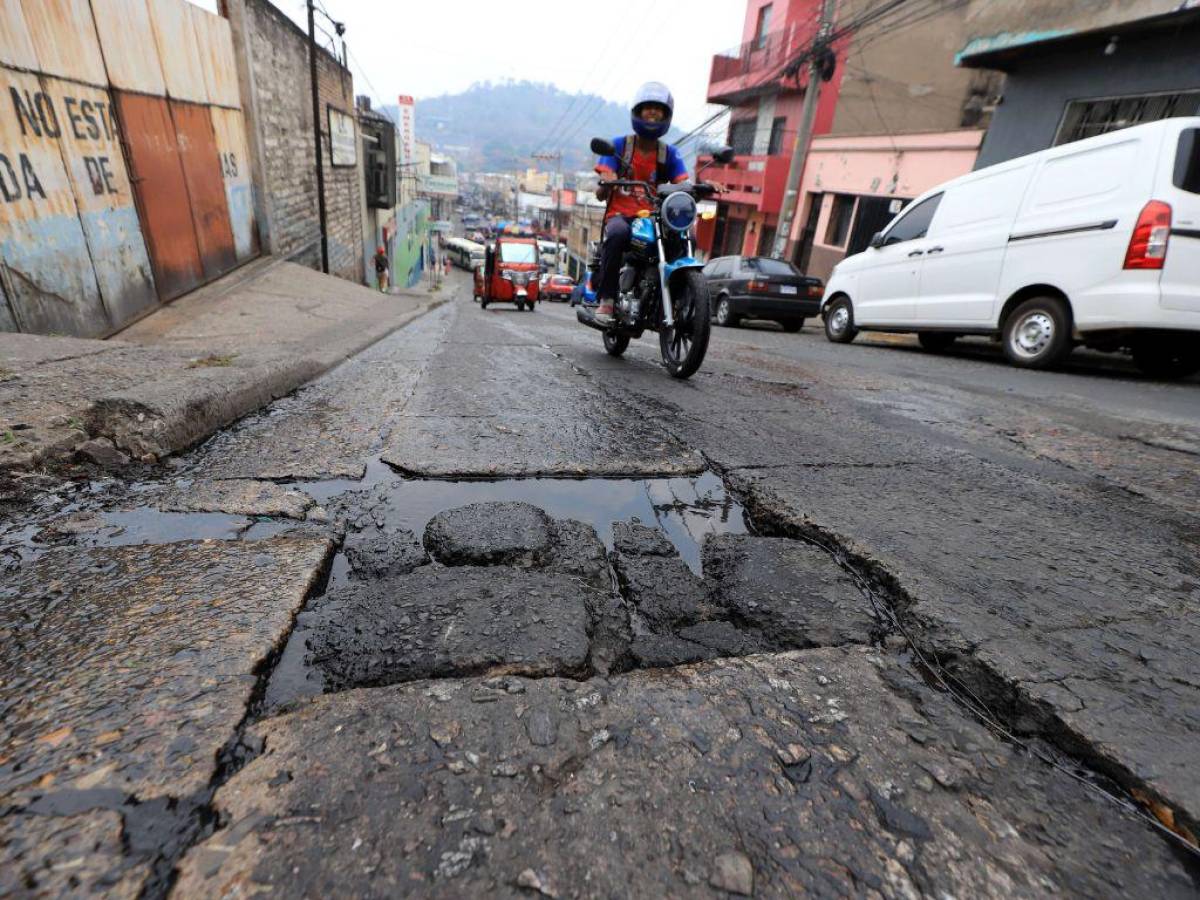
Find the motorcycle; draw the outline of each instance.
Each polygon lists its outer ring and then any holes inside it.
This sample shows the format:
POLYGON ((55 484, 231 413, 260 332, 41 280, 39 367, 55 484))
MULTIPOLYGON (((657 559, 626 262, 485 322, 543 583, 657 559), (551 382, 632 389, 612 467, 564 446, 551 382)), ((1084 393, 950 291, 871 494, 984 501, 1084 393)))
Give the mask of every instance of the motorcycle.
MULTIPOLYGON (((631 339, 640 338, 646 330, 658 332, 662 361, 670 376, 685 380, 698 370, 706 354, 711 326, 710 299, 701 263, 695 259, 689 232, 697 216, 696 198, 705 199, 718 193, 716 186, 697 181, 656 187, 646 182, 627 178, 628 169, 623 165, 617 179, 605 183, 610 189, 623 188, 642 191, 653 204, 653 212, 645 211, 631 221, 631 242, 620 271, 618 296, 614 304, 614 324, 605 326, 595 320, 594 309, 583 307, 576 312, 578 322, 602 332, 605 351, 616 358, 625 353, 631 339)), ((598 137, 590 142, 591 151, 599 156, 616 156, 615 147, 598 137)), ((727 163, 733 159, 733 149, 726 147, 713 154, 712 162, 727 163)))

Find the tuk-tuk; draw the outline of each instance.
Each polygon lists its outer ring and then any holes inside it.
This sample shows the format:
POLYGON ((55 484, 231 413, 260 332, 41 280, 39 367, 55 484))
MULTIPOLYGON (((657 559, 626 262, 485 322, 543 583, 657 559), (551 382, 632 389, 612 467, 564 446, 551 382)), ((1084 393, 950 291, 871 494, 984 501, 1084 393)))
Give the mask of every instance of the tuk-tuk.
POLYGON ((532 309, 539 298, 538 281, 540 266, 537 241, 531 237, 512 236, 501 234, 485 251, 484 264, 474 270, 474 296, 484 309, 489 303, 502 302, 514 302, 518 310, 532 309))

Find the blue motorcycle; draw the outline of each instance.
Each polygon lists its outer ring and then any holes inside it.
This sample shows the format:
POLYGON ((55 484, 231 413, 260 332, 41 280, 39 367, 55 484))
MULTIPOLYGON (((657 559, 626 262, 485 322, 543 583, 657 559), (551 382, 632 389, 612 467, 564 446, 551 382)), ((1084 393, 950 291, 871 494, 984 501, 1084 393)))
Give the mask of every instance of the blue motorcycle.
MULTIPOLYGON (((614 325, 608 326, 596 322, 593 309, 585 307, 577 311, 578 322, 603 332, 604 347, 611 356, 622 356, 632 338, 640 338, 646 330, 658 332, 662 362, 671 376, 685 380, 698 370, 706 354, 711 327, 710 300, 701 262, 695 260, 690 230, 697 217, 697 198, 705 199, 718 193, 715 186, 696 181, 655 187, 646 182, 625 178, 624 166, 618 179, 605 183, 611 187, 644 191, 654 208, 631 222, 632 240, 620 271, 618 296, 614 305, 614 325)), ((610 142, 598 138, 591 140, 591 151, 600 156, 617 156, 610 142)), ((723 148, 715 154, 712 161, 725 163, 733 159, 733 149, 723 148)))

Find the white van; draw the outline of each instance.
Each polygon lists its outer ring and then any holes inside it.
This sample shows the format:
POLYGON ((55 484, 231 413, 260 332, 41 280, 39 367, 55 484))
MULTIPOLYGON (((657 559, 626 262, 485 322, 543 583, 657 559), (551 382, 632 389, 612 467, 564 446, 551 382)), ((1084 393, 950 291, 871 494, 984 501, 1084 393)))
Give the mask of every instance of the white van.
POLYGON ((1108 351, 1128 349, 1143 372, 1164 377, 1183 377, 1200 369, 1200 116, 1158 121, 1059 146, 970 173, 921 195, 872 239, 870 249, 839 262, 828 282, 821 305, 827 338, 833 342, 849 343, 860 329, 917 333, 923 347, 944 350, 961 334, 985 334, 1001 340, 1007 359, 1019 366, 1043 369, 1061 360, 1076 343, 1108 351))

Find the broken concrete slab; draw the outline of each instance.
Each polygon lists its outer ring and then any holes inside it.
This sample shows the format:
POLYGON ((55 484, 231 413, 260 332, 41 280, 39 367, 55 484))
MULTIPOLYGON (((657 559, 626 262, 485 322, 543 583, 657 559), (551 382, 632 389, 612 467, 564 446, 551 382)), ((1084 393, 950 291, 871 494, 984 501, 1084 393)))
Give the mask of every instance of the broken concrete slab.
POLYGON ((158 795, 185 796, 204 788, 215 771, 218 754, 246 713, 259 667, 278 649, 333 547, 328 540, 309 537, 266 539, 252 543, 213 541, 52 551, 7 577, 0 591, 0 631, 11 649, 0 660, 0 679, 7 729, 0 747, 0 794, 13 807, 50 793, 110 789, 143 799, 158 795))
POLYGON ((1200 600, 1195 561, 1200 545, 1193 526, 1125 492, 1116 499, 1107 486, 1058 483, 957 453, 937 467, 910 466, 899 491, 891 472, 856 469, 853 479, 834 469, 802 473, 739 471, 730 476, 757 522, 780 532, 815 533, 835 542, 870 575, 884 579, 918 644, 979 695, 1014 717, 1017 728, 1035 730, 1130 788, 1149 796, 1194 834, 1200 821, 1200 784, 1190 751, 1200 738, 1200 684, 1180 674, 1196 671, 1195 643, 1181 623, 1191 623, 1200 600), (1148 669, 1148 654, 1159 671, 1175 673, 1167 678, 1148 669))
POLYGON ((510 502, 486 502, 472 504, 438 513, 427 524, 424 535, 424 545, 434 557, 446 565, 506 565, 528 567, 541 564, 547 559, 552 539, 551 520, 544 511, 528 503, 510 502))
POLYGON ((683 625, 688 625, 720 616, 721 610, 709 602, 709 584, 695 575, 679 556, 629 556, 614 552, 613 564, 624 595, 633 607, 653 630, 661 632, 683 625))
POLYGON ((123 822, 121 814, 112 810, 95 809, 70 815, 43 815, 12 813, 0 817, 0 896, 52 897, 96 895, 131 900, 140 897, 153 875, 152 860, 127 852, 122 842, 123 822))
POLYGON ((776 648, 799 648, 869 642, 881 629, 868 600, 851 577, 826 552, 814 546, 794 540, 743 535, 712 535, 706 539, 703 550, 705 575, 718 583, 711 600, 739 623, 763 632, 776 648))
POLYGON ((499 567, 464 567, 444 568, 424 567, 401 577, 348 585, 324 596, 309 618, 311 661, 322 670, 329 689, 382 685, 424 678, 484 673, 556 674, 581 675, 587 671, 593 609, 604 603, 605 596, 575 579, 552 573, 499 567))
POLYGON ((180 512, 221 512, 233 515, 279 517, 303 520, 307 510, 314 505, 314 500, 301 490, 265 481, 242 479, 231 479, 216 481, 202 480, 190 481, 187 485, 170 489, 155 504, 160 510, 180 512))
POLYGON ((624 556, 678 556, 678 551, 662 531, 647 526, 639 522, 618 522, 613 525, 613 537, 614 551, 624 556))
POLYGON ((352 577, 364 580, 387 578, 406 574, 430 561, 430 557, 415 534, 407 529, 401 529, 394 532, 381 533, 361 542, 349 541, 344 550, 352 577))
POLYGON ((521 896, 537 884, 561 896, 713 896, 713 886, 771 898, 805 895, 1191 897, 1195 886, 1183 864, 1151 829, 1077 782, 1000 743, 897 665, 863 648, 841 648, 715 662, 668 671, 642 671, 582 684, 556 678, 491 684, 470 678, 329 695, 251 729, 265 749, 219 790, 213 802, 221 825, 181 860, 174 898, 224 896, 245 886, 290 895, 521 896))

